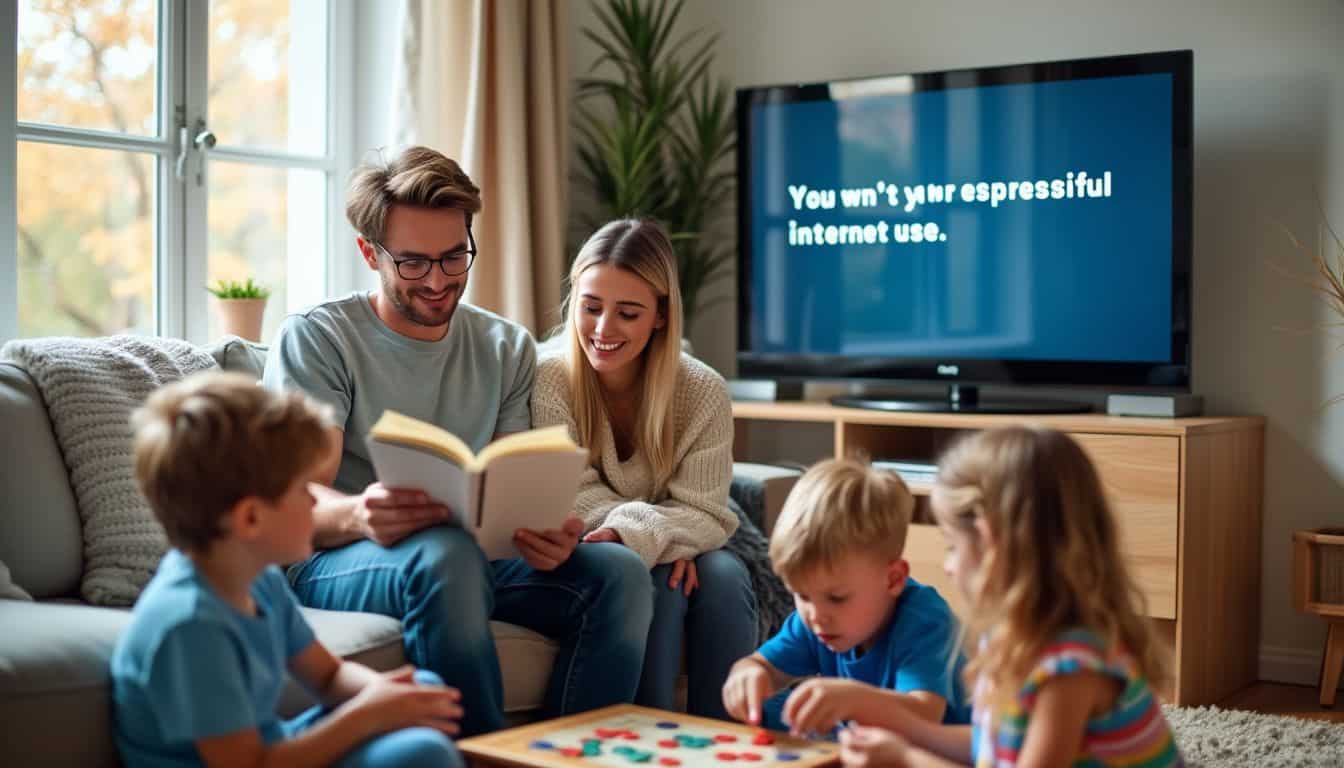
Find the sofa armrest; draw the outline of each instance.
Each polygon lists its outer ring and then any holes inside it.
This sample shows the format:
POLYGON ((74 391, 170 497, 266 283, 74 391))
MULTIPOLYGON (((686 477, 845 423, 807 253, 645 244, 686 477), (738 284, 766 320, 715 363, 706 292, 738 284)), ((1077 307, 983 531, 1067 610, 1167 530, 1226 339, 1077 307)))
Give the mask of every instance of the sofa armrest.
POLYGON ((801 474, 800 470, 788 467, 747 462, 735 462, 730 495, 742 508, 752 522, 768 537, 781 510, 785 499, 801 474))

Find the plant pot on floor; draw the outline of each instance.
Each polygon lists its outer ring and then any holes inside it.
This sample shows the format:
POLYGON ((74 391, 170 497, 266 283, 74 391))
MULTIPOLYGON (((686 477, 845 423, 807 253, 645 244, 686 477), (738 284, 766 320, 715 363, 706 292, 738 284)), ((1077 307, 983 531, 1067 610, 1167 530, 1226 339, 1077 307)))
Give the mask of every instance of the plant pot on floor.
POLYGON ((263 317, 267 298, 251 298, 249 299, 216 299, 222 333, 234 335, 253 342, 260 342, 263 317))

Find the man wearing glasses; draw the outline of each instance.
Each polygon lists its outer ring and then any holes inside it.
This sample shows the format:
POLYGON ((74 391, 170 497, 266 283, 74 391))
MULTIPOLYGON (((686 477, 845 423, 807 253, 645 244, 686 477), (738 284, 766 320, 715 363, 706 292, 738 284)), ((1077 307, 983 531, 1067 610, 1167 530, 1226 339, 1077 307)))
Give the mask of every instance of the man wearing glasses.
POLYGON ((488 562, 468 531, 449 525, 451 510, 415 489, 388 489, 377 481, 363 440, 384 409, 391 408, 454 432, 477 452, 496 437, 530 428, 529 399, 537 362, 534 341, 523 327, 460 300, 477 253, 470 222, 481 206, 479 190, 454 161, 431 149, 412 146, 390 162, 362 166, 352 175, 346 212, 365 263, 379 275, 380 288, 329 301, 286 319, 268 358, 263 381, 268 387, 298 387, 335 408, 334 440, 343 447, 323 479, 331 488, 315 488, 316 554, 289 569, 289 579, 302 603, 316 608, 374 612, 398 618, 403 624, 406 653, 412 664, 434 671, 462 693, 464 735, 492 731, 503 725, 501 672, 488 621, 493 618, 527 627, 555 639, 560 645, 543 705, 547 715, 567 714, 634 699, 652 610, 647 570, 633 551, 615 544, 578 544, 582 521, 571 517, 557 531, 518 530, 514 540, 523 557, 488 562))

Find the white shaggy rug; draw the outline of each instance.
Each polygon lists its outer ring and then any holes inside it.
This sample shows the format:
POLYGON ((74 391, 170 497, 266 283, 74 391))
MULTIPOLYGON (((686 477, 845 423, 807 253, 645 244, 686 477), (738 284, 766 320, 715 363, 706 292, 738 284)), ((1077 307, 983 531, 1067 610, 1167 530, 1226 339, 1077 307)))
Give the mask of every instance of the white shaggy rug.
POLYGON ((1259 768, 1298 766, 1344 766, 1344 724, 1208 707, 1186 708, 1168 706, 1163 709, 1175 733, 1177 743, 1188 766, 1192 768, 1221 768, 1225 766, 1255 766, 1259 768))

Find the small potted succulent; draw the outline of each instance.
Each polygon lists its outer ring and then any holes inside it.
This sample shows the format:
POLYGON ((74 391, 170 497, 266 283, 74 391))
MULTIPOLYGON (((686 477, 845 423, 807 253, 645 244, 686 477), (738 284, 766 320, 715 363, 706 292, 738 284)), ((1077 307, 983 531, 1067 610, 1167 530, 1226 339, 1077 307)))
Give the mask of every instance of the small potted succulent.
POLYGON ((270 293, 268 289, 249 278, 244 282, 222 280, 206 289, 216 297, 222 333, 235 335, 249 341, 260 342, 262 323, 266 303, 270 293))

